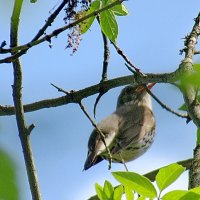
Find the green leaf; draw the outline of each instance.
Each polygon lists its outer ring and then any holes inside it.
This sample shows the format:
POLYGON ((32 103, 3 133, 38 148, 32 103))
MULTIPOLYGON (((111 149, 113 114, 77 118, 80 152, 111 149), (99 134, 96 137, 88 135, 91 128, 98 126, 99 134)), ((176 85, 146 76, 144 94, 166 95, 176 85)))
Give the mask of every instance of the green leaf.
POLYGON ((127 186, 125 187, 124 187, 126 198, 126 200, 134 200, 134 195, 132 190, 127 186))
POLYGON ((0 150, 0 162, 1 160, 0 169, 0 199, 5 200, 19 200, 19 192, 18 190, 16 176, 15 171, 16 171, 14 163, 12 161, 9 156, 2 150, 0 150))
POLYGON ((142 196, 141 196, 136 200, 146 200, 146 197, 142 196))
POLYGON ((199 194, 200 194, 200 186, 197 187, 189 190, 189 191, 199 194))
POLYGON ((36 3, 38 1, 36 0, 30 0, 31 3, 36 3))
MULTIPOLYGON (((93 16, 84 21, 80 23, 79 22, 79 26, 81 34, 83 34, 87 32, 93 23, 94 22, 95 16, 93 16)), ((92 9, 91 8, 88 12, 82 13, 81 12, 81 17, 83 17, 91 12, 89 12, 90 10, 92 13, 92 9)))
MULTIPOLYGON (((121 200, 122 198, 122 194, 123 196, 124 189, 122 185, 118 186, 116 189, 115 187, 113 198, 113 200, 121 200)), ((132 198, 132 200, 133 200, 133 199, 132 198)))
POLYGON ((104 184, 103 192, 105 193, 108 198, 111 198, 113 194, 114 190, 113 186, 112 185, 109 181, 106 180, 104 184))
POLYGON ((187 111, 187 108, 185 104, 184 104, 182 105, 177 109, 184 111, 187 111))
POLYGON ((173 190, 175 191, 171 191, 165 194, 162 198, 162 200, 178 200, 186 194, 187 194, 188 191, 184 190, 173 190))
POLYGON ((90 8, 94 9, 92 10, 96 10, 100 9, 100 1, 98 0, 94 1, 93 1, 90 6, 90 8))
POLYGON ((94 16, 93 16, 89 18, 83 22, 82 21, 79 25, 81 34, 83 34, 87 32, 93 23, 95 18, 94 16))
POLYGON ((143 196, 153 198, 157 196, 157 194, 156 190, 154 186, 151 182, 150 180, 143 176, 133 172, 112 172, 113 176, 121 183, 126 187, 128 187, 127 186, 135 191, 139 194, 143 196))
POLYGON ((106 195, 103 191, 103 188, 97 183, 95 184, 95 188, 98 198, 101 200, 107 200, 108 199, 106 195))
POLYGON ((114 13, 115 15, 120 16, 126 16, 128 14, 128 10, 126 8, 123 4, 119 4, 121 5, 117 5, 111 8, 111 9, 114 13))
POLYGON ((182 90, 184 91, 184 88, 189 84, 195 86, 200 86, 200 70, 195 70, 194 68, 194 70, 189 73, 189 74, 187 73, 183 74, 180 79, 181 81, 182 90))
POLYGON ((193 64, 193 67, 196 72, 200 72, 200 64, 196 63, 197 64, 193 64))
POLYGON ((200 194, 199 194, 192 192, 188 191, 190 192, 188 192, 183 196, 179 199, 181 200, 200 200, 200 194))
MULTIPOLYGON (((119 16, 126 16, 128 13, 128 11, 126 7, 122 4, 123 3, 119 4, 109 9, 110 10, 116 15, 119 16)), ((112 3, 116 0, 102 0, 102 7, 107 6, 107 5, 112 3)))
MULTIPOLYGON (((182 105, 177 109, 184 111, 187 111, 187 108, 185 104, 184 104, 182 105)), ((200 103, 200 95, 199 96, 198 94, 197 99, 200 103)))
MULTIPOLYGON (((81 18, 95 11, 96 9, 97 11, 100 7, 100 2, 101 1, 97 0, 93 2, 92 2, 89 9, 86 11, 78 12, 75 17, 76 20, 81 18)), ((95 18, 95 16, 91 16, 91 17, 87 19, 80 23, 79 22, 79 26, 81 33, 82 34, 86 33, 89 29, 93 23, 95 18)))
POLYGON ((200 194, 190 191, 180 190, 176 190, 169 192, 162 197, 162 200, 200 200, 200 194))
POLYGON ((171 164, 165 167, 161 168, 156 176, 156 182, 161 192, 163 190, 175 181, 185 170, 185 168, 180 165, 176 163, 172 163, 174 164, 171 164))
POLYGON ((118 35, 118 25, 116 21, 115 17, 112 11, 108 10, 107 11, 101 12, 100 15, 100 25, 103 32, 111 41, 115 43, 118 35))

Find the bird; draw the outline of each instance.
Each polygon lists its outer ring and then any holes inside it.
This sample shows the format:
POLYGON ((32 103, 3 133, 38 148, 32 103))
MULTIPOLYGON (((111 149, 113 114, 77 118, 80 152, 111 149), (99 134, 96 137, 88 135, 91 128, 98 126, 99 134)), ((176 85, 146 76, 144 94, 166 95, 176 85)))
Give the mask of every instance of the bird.
POLYGON ((146 152, 153 142, 155 137, 155 118, 152 110, 152 106, 151 97, 148 93, 146 88, 151 89, 155 83, 152 83, 147 86, 142 85, 132 86, 134 85, 129 85, 123 88, 118 98, 117 103, 116 110, 110 115, 98 123, 97 127, 104 135, 106 145, 104 143, 97 129, 94 129, 91 134, 88 141, 88 151, 86 160, 84 166, 84 170, 86 170, 103 160, 109 160, 110 157, 105 147, 107 146, 110 151, 110 154, 112 158, 112 162, 119 163, 125 163, 134 160, 146 152))

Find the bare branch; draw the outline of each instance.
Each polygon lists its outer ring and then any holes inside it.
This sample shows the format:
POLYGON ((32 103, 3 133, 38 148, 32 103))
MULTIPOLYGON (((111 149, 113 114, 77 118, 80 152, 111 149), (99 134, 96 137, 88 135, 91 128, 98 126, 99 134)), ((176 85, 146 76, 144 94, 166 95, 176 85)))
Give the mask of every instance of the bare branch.
MULTIPOLYGON (((121 77, 109 80, 102 83, 97 84, 78 91, 74 91, 72 95, 75 98, 71 98, 71 96, 65 96, 67 95, 60 97, 51 99, 47 99, 32 103, 24 105, 24 111, 26 112, 30 112, 35 111, 46 108, 56 107, 64 105, 71 103, 77 103, 77 101, 81 101, 83 99, 93 95, 99 93, 99 88, 102 87, 106 88, 109 90, 113 88, 125 85, 132 84, 134 85, 152 83, 150 82, 163 83, 169 83, 177 81, 179 76, 179 71, 176 71, 171 73, 155 74, 146 74, 146 76, 142 77, 134 77, 133 75, 121 77)), ((13 106, 2 106, 1 104, 0 109, 0 116, 13 115, 15 114, 15 110, 13 106)))
POLYGON ((180 113, 172 109, 161 101, 160 99, 156 97, 157 96, 153 94, 146 86, 145 84, 144 86, 146 90, 152 97, 161 107, 175 115, 182 118, 186 118, 188 120, 189 117, 188 114, 186 114, 180 113))
MULTIPOLYGON (((109 62, 110 56, 110 52, 108 43, 108 39, 105 34, 101 31, 103 40, 104 48, 104 52, 103 67, 102 74, 102 78, 101 82, 102 82, 107 80, 107 70, 109 62)), ((98 15, 97 17, 97 20, 100 25, 100 20, 98 15)))
MULTIPOLYGON (((77 101, 81 109, 86 116, 89 120, 93 126, 97 131, 100 136, 100 137, 102 141, 105 146, 106 150, 108 154, 108 158, 109 164, 108 169, 111 169, 112 159, 112 157, 109 149, 105 141, 105 137, 103 133, 97 126, 93 119, 91 118, 89 114, 84 107, 81 101, 77 101)), ((50 84, 57 89, 59 89, 57 90, 64 93, 68 96, 71 96, 73 92, 68 92, 61 88, 53 84, 50 84)))
POLYGON ((69 1, 70 0, 63 0, 62 2, 58 7, 49 17, 46 21, 46 23, 44 25, 38 32, 32 40, 31 42, 38 40, 45 32, 48 27, 52 25, 53 22, 58 15, 64 7, 69 1))
POLYGON ((105 137, 102 131, 98 128, 96 124, 92 119, 85 109, 82 103, 80 102, 79 101, 79 105, 82 110, 87 117, 89 119, 93 126, 97 131, 100 136, 101 139, 106 149, 108 156, 109 165, 108 167, 109 171, 111 168, 112 160, 112 156, 110 151, 105 141, 105 137))
MULTIPOLYGON (((195 46, 197 42, 198 37, 200 34, 200 12, 199 14, 195 20, 195 23, 191 32, 186 38, 185 43, 186 48, 185 51, 185 58, 181 63, 179 67, 183 72, 186 75, 191 75, 189 74, 193 73, 193 67, 192 60, 195 50, 195 46)), ((187 83, 186 87, 184 87, 183 96, 185 100, 186 105, 188 109, 188 112, 191 118, 198 128, 200 128, 200 103, 195 99, 196 97, 196 90, 194 86, 187 83)))
MULTIPOLYGON (((104 55, 103 64, 102 77, 101 82, 107 81, 107 72, 110 56, 110 52, 108 43, 108 39, 105 34, 101 30, 103 40, 104 48, 104 55)), ((96 115, 96 108, 99 101, 103 95, 107 92, 108 92, 108 89, 104 87, 100 87, 99 92, 99 94, 96 99, 94 105, 94 107, 93 112, 95 118, 96 115)), ((98 15, 97 17, 97 20, 100 25, 100 20, 98 15)))
MULTIPOLYGON (((17 124, 18 128, 19 136, 20 139, 24 157, 29 183, 33 200, 41 200, 41 196, 35 167, 33 157, 30 141, 30 133, 34 126, 33 125, 29 126, 27 126, 25 121, 24 112, 22 101, 22 67, 19 59, 16 59, 13 63, 14 80, 13 89, 13 99, 15 110, 17 124)), ((16 0, 14 6, 12 15, 11 20, 10 43, 10 47, 14 47, 18 45, 18 36, 19 18, 23 1, 20 1, 16 0)))
POLYGON ((137 74, 141 76, 145 76, 146 75, 142 73, 139 68, 136 67, 128 58, 125 54, 115 43, 111 42, 115 48, 118 54, 122 56, 123 58, 128 64, 129 65, 134 69, 137 74))
MULTIPOLYGON (((188 77, 192 75, 194 71, 192 61, 193 57, 195 53, 195 47, 197 43, 197 40, 200 34, 200 12, 197 17, 195 19, 195 23, 192 30, 190 34, 186 36, 184 44, 185 44, 184 53, 185 51, 185 58, 182 62, 179 67, 183 72, 185 77, 188 77)), ((197 88, 192 84, 188 82, 185 83, 184 78, 181 82, 183 85, 183 95, 188 112, 190 117, 196 125, 199 130, 200 127, 200 102, 196 99, 197 93, 197 88)), ((198 144, 198 139, 197 141, 197 145, 194 151, 194 158, 191 169, 189 172, 189 188, 193 188, 199 186, 200 184, 200 172, 199 174, 200 167, 199 162, 200 164, 200 144, 198 144)))

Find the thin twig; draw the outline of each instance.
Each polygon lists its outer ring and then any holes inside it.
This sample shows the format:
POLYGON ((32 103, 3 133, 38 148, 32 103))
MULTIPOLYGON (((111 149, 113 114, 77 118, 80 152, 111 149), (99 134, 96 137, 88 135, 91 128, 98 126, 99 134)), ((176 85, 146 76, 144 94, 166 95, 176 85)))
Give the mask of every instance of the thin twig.
POLYGON ((133 73, 134 75, 138 75, 137 74, 126 62, 125 65, 129 71, 133 73))
POLYGON ((200 50, 195 50, 194 53, 194 55, 200 54, 200 50))
MULTIPOLYGON (((108 40, 106 36, 103 32, 104 31, 101 31, 103 40, 104 48, 104 56, 103 63, 102 78, 100 82, 101 83, 107 81, 107 72, 110 56, 110 51, 109 49, 108 40)), ((108 89, 104 87, 103 88, 101 84, 101 87, 99 89, 99 94, 96 99, 94 105, 94 107, 93 112, 95 118, 96 115, 96 108, 99 101, 103 95, 107 92, 108 92, 108 89)), ((99 24, 100 24, 100 19, 98 15, 96 16, 98 17, 96 17, 99 24)))
POLYGON ((129 171, 127 166, 121 154, 121 153, 120 151, 119 155, 123 165, 124 165, 126 171, 128 172, 129 171))
POLYGON ((71 93, 59 87, 52 83, 50 84, 58 90, 58 91, 63 93, 69 96, 72 96, 69 94, 71 93))
MULTIPOLYGON (((104 31, 101 31, 103 40, 104 48, 104 52, 103 67, 102 74, 102 78, 101 82, 106 81, 107 79, 107 72, 110 56, 110 51, 108 43, 108 39, 107 36, 102 32, 104 31)), ((100 20, 98 15, 97 18, 97 19, 100 25, 100 20)))
POLYGON ((51 26, 51 25, 55 19, 64 7, 69 1, 70 0, 63 0, 62 2, 54 12, 50 15, 46 21, 46 22, 43 27, 42 27, 31 41, 32 42, 38 40, 45 32, 48 27, 51 26))
POLYGON ((137 75, 144 76, 146 75, 142 73, 139 68, 135 67, 135 66, 128 58, 125 54, 115 43, 111 42, 115 48, 118 54, 122 56, 123 58, 135 71, 136 72, 139 74, 137 75))
POLYGON ((97 131, 100 136, 101 139, 104 144, 105 147, 108 155, 109 166, 108 167, 109 171, 111 168, 112 160, 112 156, 110 151, 107 145, 105 140, 105 136, 102 131, 98 128, 96 124, 92 119, 85 109, 82 103, 80 102, 79 101, 79 105, 84 114, 85 114, 92 124, 93 126, 97 131))
MULTIPOLYGON (((106 149, 108 155, 108 159, 109 163, 108 169, 111 169, 112 159, 111 153, 106 143, 104 134, 103 133, 98 127, 94 121, 90 116, 89 114, 84 107, 81 101, 77 101, 77 102, 79 105, 81 109, 86 116, 89 120, 93 126, 97 131, 100 136, 101 139, 106 149)), ((51 83, 52 86, 56 88, 59 92, 62 92, 66 94, 67 95, 71 96, 71 93, 66 91, 63 89, 51 83)))
POLYGON ((188 114, 186 114, 180 113, 172 109, 161 101, 162 100, 158 100, 160 99, 150 91, 146 85, 144 85, 145 89, 152 97, 161 107, 175 115, 179 117, 188 119, 189 115, 188 117, 188 114))

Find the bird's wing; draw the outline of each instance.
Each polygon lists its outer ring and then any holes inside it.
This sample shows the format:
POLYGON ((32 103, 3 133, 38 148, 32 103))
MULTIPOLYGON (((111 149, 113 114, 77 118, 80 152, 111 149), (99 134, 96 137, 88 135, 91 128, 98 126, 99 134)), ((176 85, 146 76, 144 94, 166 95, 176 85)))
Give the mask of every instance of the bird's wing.
MULTIPOLYGON (((95 129, 94 129, 90 136, 88 143, 88 153, 87 158, 84 165, 84 170, 86 170, 90 168, 92 166, 104 159, 99 155, 102 153, 106 151, 105 145, 104 144, 97 130, 95 129)), ((108 148, 110 144, 111 144, 115 137, 118 131, 119 123, 119 118, 114 112, 113 114, 103 120, 98 124, 97 123, 97 127, 101 130, 105 137, 105 141, 108 148)))
POLYGON ((144 137, 144 135, 152 129, 155 125, 153 114, 151 110, 146 107, 138 107, 137 110, 131 110, 125 114, 124 115, 121 119, 119 126, 119 133, 116 138, 116 145, 112 148, 111 153, 112 154, 117 153, 120 149, 125 148, 130 144, 133 143, 137 143, 140 139, 144 137))

